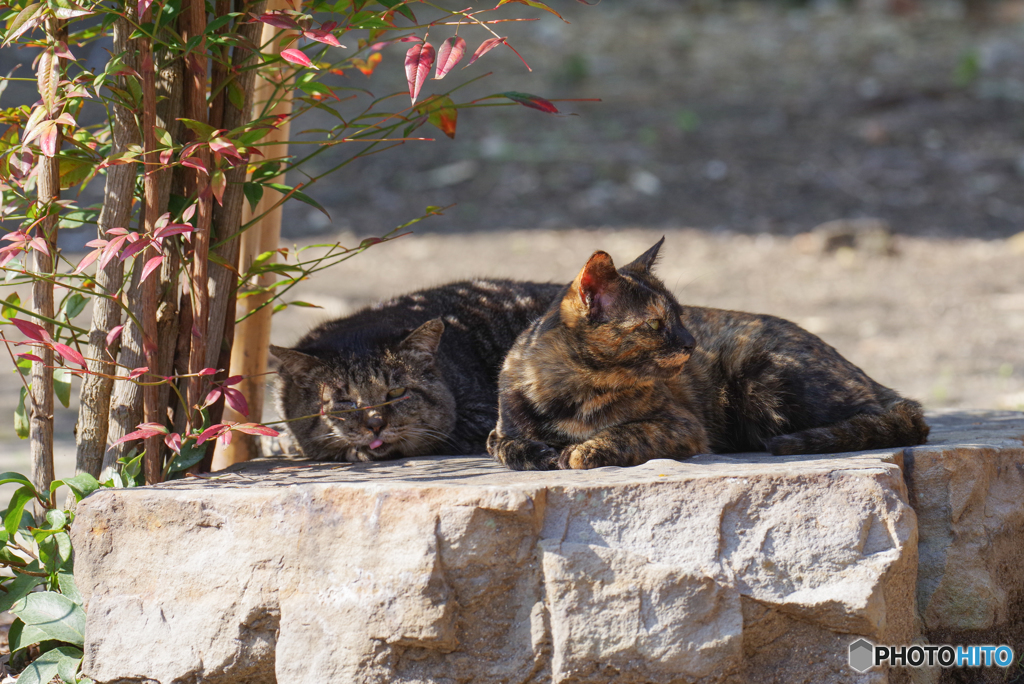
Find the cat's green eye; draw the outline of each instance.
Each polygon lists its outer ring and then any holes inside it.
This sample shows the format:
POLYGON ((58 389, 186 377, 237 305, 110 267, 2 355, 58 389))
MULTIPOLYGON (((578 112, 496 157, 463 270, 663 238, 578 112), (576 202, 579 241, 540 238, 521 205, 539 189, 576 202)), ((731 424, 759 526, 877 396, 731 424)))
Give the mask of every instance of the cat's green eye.
POLYGON ((405 394, 407 390, 405 387, 397 387, 389 390, 387 396, 392 399, 397 398, 405 394))
POLYGON ((645 322, 652 330, 657 331, 664 327, 664 321, 661 319, 652 319, 645 322))

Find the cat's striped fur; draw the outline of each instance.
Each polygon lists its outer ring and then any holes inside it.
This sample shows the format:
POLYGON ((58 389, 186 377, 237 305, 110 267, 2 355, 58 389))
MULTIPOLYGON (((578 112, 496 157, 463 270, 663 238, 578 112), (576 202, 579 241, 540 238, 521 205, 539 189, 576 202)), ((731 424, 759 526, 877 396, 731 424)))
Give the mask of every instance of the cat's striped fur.
POLYGON ((651 271, 663 240, 619 271, 605 252, 596 252, 548 312, 523 332, 506 358, 499 381, 499 420, 487 443, 490 455, 513 469, 582 468, 637 465, 653 458, 687 458, 701 452, 733 452, 769 450, 775 454, 827 453, 922 444, 929 434, 920 405, 875 382, 821 339, 790 322, 771 316, 680 305, 651 271))
POLYGON ((448 455, 481 453, 496 419, 497 379, 502 359, 520 332, 546 309, 563 287, 551 284, 481 279, 457 282, 404 295, 314 328, 292 349, 270 347, 279 360, 278 407, 304 456, 317 460, 368 461, 423 455, 448 455))

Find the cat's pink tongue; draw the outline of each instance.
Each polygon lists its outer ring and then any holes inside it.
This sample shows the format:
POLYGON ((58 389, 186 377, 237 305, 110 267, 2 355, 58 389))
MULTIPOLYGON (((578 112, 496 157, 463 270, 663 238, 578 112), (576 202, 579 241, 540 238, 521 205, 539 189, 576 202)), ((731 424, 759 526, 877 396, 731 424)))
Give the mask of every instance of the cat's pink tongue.
POLYGON ((369 449, 374 449, 378 448, 384 444, 384 443, 381 439, 377 439, 375 440, 369 444, 369 449))

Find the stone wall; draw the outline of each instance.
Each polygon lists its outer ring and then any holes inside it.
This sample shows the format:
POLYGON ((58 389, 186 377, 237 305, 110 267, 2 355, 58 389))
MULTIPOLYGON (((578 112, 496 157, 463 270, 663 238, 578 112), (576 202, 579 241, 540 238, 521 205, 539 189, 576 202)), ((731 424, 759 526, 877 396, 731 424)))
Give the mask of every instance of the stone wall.
MULTIPOLYGON (((149 488, 98 491, 80 505, 74 529, 78 583, 87 598, 86 674, 99 682, 346 682, 461 683, 892 682, 912 679, 906 670, 855 672, 846 663, 848 645, 861 636, 877 643, 1008 643, 1021 653, 1024 528, 1024 413, 933 414, 933 438, 925 447, 828 457, 702 456, 683 462, 657 459, 637 468, 535 473, 508 473, 483 457, 435 458, 352 465, 262 462, 210 479, 192 479, 149 488)), ((1002 682, 1007 672, 992 669, 971 675, 1002 682)), ((938 681, 938 671, 911 673, 915 682, 938 681)))

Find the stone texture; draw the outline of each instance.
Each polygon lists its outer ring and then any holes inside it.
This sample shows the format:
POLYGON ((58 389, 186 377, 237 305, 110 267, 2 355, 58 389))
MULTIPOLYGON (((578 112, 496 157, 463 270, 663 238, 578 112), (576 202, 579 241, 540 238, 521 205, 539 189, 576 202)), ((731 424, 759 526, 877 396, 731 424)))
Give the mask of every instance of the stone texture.
POLYGON ((955 415, 935 420, 935 443, 907 451, 909 494, 901 469, 904 453, 885 450, 837 457, 701 456, 686 462, 657 460, 636 468, 607 468, 584 472, 509 473, 482 457, 430 458, 371 464, 254 463, 214 479, 191 479, 157 487, 97 492, 80 505, 73 532, 78 582, 89 603, 85 672, 99 682, 588 682, 659 683, 858 682, 905 681, 906 672, 858 674, 846 666, 846 646, 861 635, 878 643, 910 643, 925 625, 932 641, 941 629, 963 628, 961 587, 989 602, 971 614, 971 628, 1012 624, 1022 564, 1006 565, 1020 540, 1021 459, 1005 452, 1022 445, 988 440, 1024 433, 1022 414, 955 415), (921 583, 917 583, 919 521, 909 502, 921 509, 921 583))
MULTIPOLYGON (((1020 653, 1024 644, 1024 414, 1017 412, 957 412, 934 415, 929 444, 905 450, 905 462, 910 501, 918 516, 920 542, 917 596, 924 633, 932 643, 1010 644, 1020 653)), ((987 672, 979 671, 974 681, 1005 681, 1005 672, 993 669, 987 672)))

